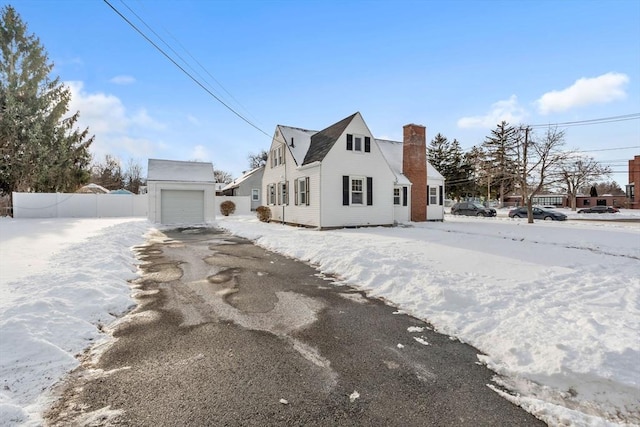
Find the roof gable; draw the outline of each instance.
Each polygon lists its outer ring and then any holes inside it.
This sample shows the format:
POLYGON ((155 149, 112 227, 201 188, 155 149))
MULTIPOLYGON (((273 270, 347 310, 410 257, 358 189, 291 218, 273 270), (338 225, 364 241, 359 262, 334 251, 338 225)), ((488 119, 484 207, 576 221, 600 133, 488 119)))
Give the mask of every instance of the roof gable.
POLYGON ((355 116, 360 113, 356 112, 348 117, 312 135, 309 148, 302 164, 307 164, 323 160, 324 158, 334 145, 337 140, 344 132, 355 116))
POLYGON ((212 163, 204 162, 178 161, 172 160, 148 159, 147 179, 150 181, 170 181, 193 182, 207 182, 212 183, 215 181, 213 171, 213 167, 212 163))
POLYGON ((242 176, 227 184, 222 188, 223 191, 239 187, 242 183, 258 173, 261 175, 264 174, 265 166, 261 166, 259 167, 244 173, 242 176))
POLYGON ((295 161, 296 165, 302 165, 311 143, 311 137, 318 132, 316 131, 280 125, 278 127, 284 141, 280 141, 286 144, 295 161))

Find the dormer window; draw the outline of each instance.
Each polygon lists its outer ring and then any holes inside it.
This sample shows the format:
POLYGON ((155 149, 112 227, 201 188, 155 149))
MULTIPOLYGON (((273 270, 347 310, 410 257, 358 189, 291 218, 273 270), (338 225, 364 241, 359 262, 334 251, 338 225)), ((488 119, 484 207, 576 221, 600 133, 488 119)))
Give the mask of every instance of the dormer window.
POLYGON ((346 148, 348 151, 361 152, 370 152, 370 148, 371 144, 370 137, 366 136, 359 135, 347 134, 346 148))
POLYGON ((283 146, 278 146, 278 147, 272 150, 271 153, 271 168, 284 164, 284 151, 283 146))

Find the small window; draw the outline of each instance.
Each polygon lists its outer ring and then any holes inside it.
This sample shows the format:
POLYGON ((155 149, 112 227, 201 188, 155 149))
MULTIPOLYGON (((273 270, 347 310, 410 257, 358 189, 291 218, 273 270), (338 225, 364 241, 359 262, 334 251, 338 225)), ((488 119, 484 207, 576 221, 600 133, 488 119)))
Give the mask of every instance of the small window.
POLYGON ((288 205, 288 192, 287 183, 285 182, 280 182, 278 185, 278 205, 288 205))
POLYGON ((437 205, 437 188, 435 187, 430 187, 429 190, 429 204, 432 205, 437 205))
POLYGON ((252 189, 251 192, 252 201, 259 201, 259 189, 252 189))
POLYGON ((358 136, 355 136, 354 139, 354 151, 362 151, 362 137, 358 136))
POLYGON ((400 205, 401 200, 400 197, 400 188, 394 188, 393 201, 394 205, 400 205))
POLYGON ((309 205, 309 177, 301 178, 296 180, 295 185, 295 205, 309 205))
POLYGON ((269 197, 268 202, 268 204, 273 205, 277 204, 276 203, 276 191, 275 184, 270 184, 267 189, 269 197))
POLYGON ((363 204, 363 179, 351 179, 351 204, 363 204))

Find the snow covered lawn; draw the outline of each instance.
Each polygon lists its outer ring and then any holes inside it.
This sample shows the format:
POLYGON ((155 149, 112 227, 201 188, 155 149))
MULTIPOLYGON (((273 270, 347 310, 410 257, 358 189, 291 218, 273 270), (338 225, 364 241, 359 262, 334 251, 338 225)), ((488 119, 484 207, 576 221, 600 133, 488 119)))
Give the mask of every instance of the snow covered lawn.
MULTIPOLYGON (((318 231, 258 222, 253 216, 235 216, 218 219, 218 225, 267 248, 315 264, 324 273, 336 275, 339 282, 363 287, 373 296, 383 297, 405 311, 429 321, 439 330, 475 346, 485 354, 478 358, 500 374, 499 382, 514 392, 506 396, 552 425, 579 425, 640 424, 640 223, 570 221, 527 224, 524 219, 447 217, 445 223, 422 223, 407 227, 318 231)), ((143 242, 145 233, 152 227, 147 221, 127 219, 69 219, 17 220, 0 218, 0 368, 0 425, 38 424, 38 413, 46 403, 46 390, 79 362, 73 357, 102 336, 99 328, 133 305, 127 281, 137 274, 131 247, 143 242)))

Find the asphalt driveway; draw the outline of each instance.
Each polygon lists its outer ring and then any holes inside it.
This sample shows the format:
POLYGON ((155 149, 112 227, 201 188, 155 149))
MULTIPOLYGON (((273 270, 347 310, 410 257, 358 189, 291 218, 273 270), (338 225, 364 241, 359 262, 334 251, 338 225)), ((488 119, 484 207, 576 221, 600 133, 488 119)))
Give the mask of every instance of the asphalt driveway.
POLYGON ((94 348, 84 356, 83 363, 60 388, 61 398, 46 414, 47 425, 222 426, 519 426, 545 425, 541 421, 504 399, 488 387, 495 374, 477 362, 478 350, 432 331, 429 324, 405 314, 379 300, 369 299, 355 289, 338 285, 307 264, 266 251, 247 241, 214 229, 180 229, 159 234, 138 250, 144 275, 134 284, 140 306, 112 328, 117 341, 106 348, 94 348))

